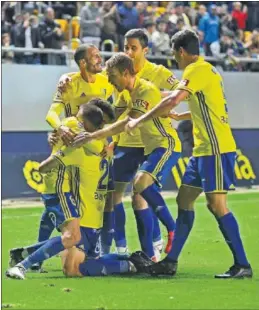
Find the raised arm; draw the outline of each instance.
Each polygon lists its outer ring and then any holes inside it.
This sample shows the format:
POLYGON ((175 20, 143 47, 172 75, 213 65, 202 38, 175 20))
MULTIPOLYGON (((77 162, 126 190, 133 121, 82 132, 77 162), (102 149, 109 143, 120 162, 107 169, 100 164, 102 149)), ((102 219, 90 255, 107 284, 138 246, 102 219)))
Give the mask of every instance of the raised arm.
POLYGON ((126 127, 127 131, 130 131, 139 126, 143 123, 154 118, 160 117, 164 117, 165 115, 169 115, 170 111, 174 108, 189 95, 189 92, 185 90, 176 90, 171 93, 171 95, 163 99, 160 103, 147 113, 136 119, 132 120, 128 123, 126 127))
POLYGON ((125 119, 117 121, 117 122, 93 133, 89 133, 85 132, 81 133, 74 138, 73 146, 78 147, 80 147, 86 143, 90 141, 95 139, 98 140, 113 136, 118 134, 124 131, 125 126, 129 120, 129 117, 126 117, 125 119))

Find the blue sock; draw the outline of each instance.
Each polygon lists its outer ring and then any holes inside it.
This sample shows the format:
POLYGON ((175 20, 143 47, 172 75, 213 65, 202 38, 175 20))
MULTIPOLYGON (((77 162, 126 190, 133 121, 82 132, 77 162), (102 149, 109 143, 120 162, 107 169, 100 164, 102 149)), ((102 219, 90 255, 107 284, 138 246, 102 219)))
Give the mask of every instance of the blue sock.
POLYGON ((129 260, 130 255, 129 254, 125 254, 109 253, 111 254, 106 254, 100 257, 99 260, 108 260, 106 259, 115 260, 129 260))
POLYGON ((234 257, 235 263, 236 263, 243 266, 249 266, 249 263, 246 257, 245 251, 240 236, 238 224, 233 214, 231 212, 227 214, 218 219, 218 223, 219 222, 222 229, 224 230, 227 241, 228 240, 230 248, 234 257))
POLYGON ((41 262, 57 254, 65 249, 62 243, 62 239, 61 236, 56 236, 58 237, 54 237, 49 240, 36 251, 30 255, 24 260, 20 263, 26 269, 30 268, 33 264, 41 262))
POLYGON ((42 215, 39 228, 38 241, 39 242, 49 239, 52 233, 55 228, 55 227, 49 216, 49 215, 46 209, 45 209, 42 215))
POLYGON ((114 211, 110 211, 112 212, 104 212, 103 226, 101 232, 101 249, 102 255, 104 254, 108 254, 110 251, 114 234, 114 226, 115 224, 114 211))
POLYGON ((87 276, 103 276, 107 275, 120 274, 129 272, 129 268, 130 264, 128 260, 116 260, 107 258, 107 259, 103 258, 101 259, 88 259, 84 262, 79 265, 79 270, 82 275, 87 276))
POLYGON ((233 252, 233 248, 232 244, 228 238, 226 232, 220 223, 219 219, 216 217, 217 222, 218 220, 219 228, 224 238, 232 253, 234 257, 234 263, 237 264, 237 261, 234 253, 233 252))
POLYGON ((43 241, 42 241, 32 245, 25 247, 24 247, 23 253, 22 251, 22 255, 24 258, 27 257, 36 251, 41 247, 49 241, 47 240, 43 241))
POLYGON ((153 228, 153 219, 152 210, 149 208, 142 210, 134 210, 134 212, 137 224, 137 228, 142 251, 145 252, 151 259, 154 255, 153 242, 152 238, 153 228))
POLYGON ((175 261, 177 261, 183 247, 186 241, 193 226, 194 218, 194 211, 183 210, 179 210, 178 215, 178 217, 176 221, 176 227, 173 242, 171 251, 169 252, 167 257, 175 261))
POLYGON ((116 247, 125 247, 127 246, 126 239, 125 227, 126 221, 125 211, 124 208, 123 203, 120 203, 114 206, 115 222, 115 226, 114 237, 116 245, 116 247))
POLYGON ((174 231, 175 227, 175 223, 171 214, 162 196, 159 191, 158 186, 154 183, 148 187, 143 191, 139 194, 145 199, 149 206, 151 206, 158 218, 164 225, 167 229, 168 232, 173 231, 174 231))
POLYGON ((154 212, 152 208, 149 208, 152 210, 153 222, 153 242, 156 242, 161 240, 161 229, 160 231, 159 221, 157 216, 154 212))

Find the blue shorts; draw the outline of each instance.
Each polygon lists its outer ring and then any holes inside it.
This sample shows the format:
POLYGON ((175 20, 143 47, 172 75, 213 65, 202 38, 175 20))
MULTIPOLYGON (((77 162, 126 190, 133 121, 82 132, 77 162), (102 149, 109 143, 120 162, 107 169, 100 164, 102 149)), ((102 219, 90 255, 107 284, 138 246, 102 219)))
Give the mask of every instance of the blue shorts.
POLYGON ((174 152, 170 151, 166 148, 159 147, 154 150, 150 154, 146 156, 146 158, 144 162, 141 166, 138 171, 143 171, 149 173, 155 180, 160 187, 162 187, 162 185, 172 168, 177 164, 178 160, 181 156, 181 152, 174 152))
POLYGON ((100 240, 100 235, 101 229, 96 229, 84 227, 81 226, 80 228, 81 234, 81 241, 78 243, 77 247, 84 251, 88 258, 89 257, 95 258, 100 256, 100 243, 99 238, 100 240))
POLYGON ((75 201, 72 194, 70 193, 62 193, 62 195, 54 194, 42 194, 41 196, 45 206, 47 213, 57 230, 60 231, 60 227, 68 221, 74 218, 78 218, 80 217, 79 212, 79 208, 77 208, 75 201))
POLYGON ((144 153, 144 148, 130 147, 116 147, 114 155, 114 181, 116 182, 127 183, 131 182, 135 175, 140 165, 144 162, 145 158, 144 153))
POLYGON ((184 175, 182 180, 182 184, 194 187, 202 188, 204 192, 224 192, 235 189, 235 177, 234 168, 235 164, 236 152, 227 153, 216 155, 196 157, 191 157, 188 164, 184 175))

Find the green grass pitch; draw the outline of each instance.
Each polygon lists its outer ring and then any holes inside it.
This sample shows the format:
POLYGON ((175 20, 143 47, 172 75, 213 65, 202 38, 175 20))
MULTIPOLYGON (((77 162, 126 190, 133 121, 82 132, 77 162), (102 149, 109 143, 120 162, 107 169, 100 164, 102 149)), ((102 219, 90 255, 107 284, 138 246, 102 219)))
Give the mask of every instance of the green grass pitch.
MULTIPOLYGON (((60 269, 60 258, 55 257, 45 263, 45 268, 50 272, 46 274, 28 273, 25 281, 10 280, 5 278, 4 273, 8 265, 8 252, 10 248, 28 244, 34 243, 37 236, 38 223, 43 208, 31 208, 3 209, 2 214, 2 307, 17 309, 259 309, 259 193, 249 193, 247 194, 233 194, 229 196, 229 206, 238 219, 246 250, 254 271, 254 278, 242 280, 221 280, 213 278, 214 274, 222 272, 228 269, 232 263, 232 257, 218 229, 216 222, 205 206, 205 201, 203 197, 198 200, 196 206, 196 217, 194 227, 180 258, 178 273, 174 278, 126 277, 83 278, 77 279, 65 278, 60 269)), ((131 251, 139 249, 134 216, 129 204, 127 204, 127 235, 129 246, 131 251)), ((176 216, 176 208, 175 199, 169 198, 167 202, 174 216, 176 216)))

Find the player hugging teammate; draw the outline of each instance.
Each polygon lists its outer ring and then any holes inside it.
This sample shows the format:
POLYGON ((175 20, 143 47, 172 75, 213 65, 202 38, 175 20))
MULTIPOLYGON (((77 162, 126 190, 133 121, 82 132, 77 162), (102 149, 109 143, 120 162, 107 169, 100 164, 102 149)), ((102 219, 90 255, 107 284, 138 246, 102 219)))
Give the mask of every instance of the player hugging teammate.
POLYGON ((68 276, 85 276, 143 272, 155 275, 176 274, 179 256, 192 228, 194 220, 194 202, 204 190, 209 209, 215 217, 222 233, 233 255, 234 265, 225 273, 215 276, 219 278, 235 278, 252 277, 252 270, 245 253, 240 236, 237 221, 227 207, 227 191, 234 189, 234 169, 236 145, 228 121, 227 107, 222 78, 215 68, 199 56, 199 41, 194 32, 187 30, 179 32, 172 37, 173 52, 180 68, 184 70, 183 77, 180 84, 170 71, 163 67, 148 62, 145 58, 148 40, 143 30, 137 29, 128 32, 125 36, 124 53, 117 53, 107 63, 106 71, 102 72, 100 51, 94 46, 82 45, 76 50, 75 59, 80 69, 80 73, 73 73, 63 77, 53 103, 47 116, 47 121, 57 132, 49 139, 54 144, 51 156, 40 164, 40 172, 43 173, 46 190, 42 195, 46 208, 41 221, 39 236, 45 235, 45 240, 31 246, 11 250, 11 266, 6 273, 9 278, 24 279, 26 271, 36 264, 40 265, 46 259, 61 252, 63 271, 68 276), (177 196, 178 216, 175 224, 160 191, 164 178, 177 162, 181 153, 181 145, 176 132, 171 125, 171 118, 176 120, 193 119, 194 149, 177 196), (136 220, 139 239, 142 251, 128 255, 125 231, 125 215, 122 199, 127 184, 133 180, 132 203, 136 220), (165 248, 166 258, 159 262, 162 243, 158 219, 168 230, 168 240, 165 248), (184 100, 188 100, 190 112, 179 114, 171 110, 184 100), (55 226, 61 231, 62 236, 49 239, 54 226, 50 219, 55 219, 55 226), (108 254, 114 236, 118 254, 108 254), (113 93, 115 99, 114 110, 106 101, 113 93), (106 138, 111 136, 115 138, 108 148, 106 138), (110 157, 111 149, 114 149, 114 165, 110 157), (99 252, 99 239, 101 235, 102 256, 99 252), (63 110, 67 118, 61 120, 60 115, 63 110), (113 168, 115 175, 115 189, 113 185, 113 168), (114 124, 101 128, 106 124, 111 123, 118 119, 114 124), (171 92, 163 93, 165 89, 171 92))

